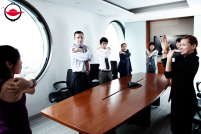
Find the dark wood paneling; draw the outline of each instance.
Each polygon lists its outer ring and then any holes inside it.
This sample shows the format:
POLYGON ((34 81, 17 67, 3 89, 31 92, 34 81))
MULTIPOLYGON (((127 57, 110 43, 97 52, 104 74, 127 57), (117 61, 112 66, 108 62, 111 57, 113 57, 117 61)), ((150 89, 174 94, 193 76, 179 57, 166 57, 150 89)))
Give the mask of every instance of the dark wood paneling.
MULTIPOLYGON (((163 63, 162 62, 158 62, 157 64, 158 68, 158 74, 164 74, 165 70, 164 66, 163 68, 163 63)), ((170 80, 169 86, 171 87, 172 81, 172 79, 168 79, 170 80)))
POLYGON ((157 64, 158 68, 158 74, 164 74, 165 70, 164 66, 163 68, 163 63, 162 62, 158 62, 157 64))
POLYGON ((146 48, 147 50, 150 42, 150 21, 146 21, 146 48))
POLYGON ((136 114, 141 112, 153 103, 162 93, 167 86, 168 86, 169 82, 164 76, 165 75, 158 74, 140 73, 135 74, 120 78, 100 85, 85 91, 47 108, 41 111, 41 114, 53 120, 82 133, 88 133, 92 134, 103 133, 109 133, 113 131, 126 122, 131 118, 133 118, 136 114), (131 80, 133 82, 140 81, 138 82, 143 85, 139 87, 126 88, 131 80), (105 99, 104 98, 110 95, 113 95, 105 99), (123 88, 124 90, 118 91, 123 88))

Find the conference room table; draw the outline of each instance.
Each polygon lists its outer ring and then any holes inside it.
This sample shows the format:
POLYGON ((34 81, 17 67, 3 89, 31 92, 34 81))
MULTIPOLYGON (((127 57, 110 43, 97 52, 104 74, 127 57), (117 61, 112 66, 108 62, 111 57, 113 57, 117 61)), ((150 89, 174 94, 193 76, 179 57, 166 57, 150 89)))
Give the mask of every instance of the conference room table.
POLYGON ((111 133, 115 133, 116 129, 125 123, 133 120, 137 117, 147 109, 150 108, 152 103, 157 100, 169 85, 169 80, 165 78, 164 74, 141 73, 138 73, 127 76, 105 83, 82 92, 78 94, 64 100, 45 109, 41 111, 41 114, 53 120, 79 132, 83 134, 94 134, 111 133), (128 82, 139 82, 142 86, 138 87, 134 87, 128 88, 128 82))

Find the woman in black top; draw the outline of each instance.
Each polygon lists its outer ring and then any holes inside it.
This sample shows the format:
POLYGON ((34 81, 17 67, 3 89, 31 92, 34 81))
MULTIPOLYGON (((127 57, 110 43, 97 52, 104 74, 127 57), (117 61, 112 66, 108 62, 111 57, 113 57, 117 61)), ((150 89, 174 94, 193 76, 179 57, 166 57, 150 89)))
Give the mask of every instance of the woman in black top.
POLYGON ((165 77, 169 79, 170 78, 172 78, 171 93, 170 92, 171 106, 171 129, 172 133, 177 134, 191 134, 192 124, 192 120, 195 112, 196 104, 196 96, 193 82, 199 66, 199 58, 196 56, 197 52, 196 48, 198 44, 197 40, 194 36, 190 35, 189 35, 182 37, 181 41, 181 45, 179 49, 181 50, 181 56, 176 57, 174 61, 172 61, 172 57, 175 51, 170 49, 170 44, 167 43, 167 39, 165 35, 162 36, 163 40, 162 42, 161 40, 161 45, 164 52, 162 61, 165 68, 165 77), (168 50, 169 48, 169 52, 167 52, 168 50))

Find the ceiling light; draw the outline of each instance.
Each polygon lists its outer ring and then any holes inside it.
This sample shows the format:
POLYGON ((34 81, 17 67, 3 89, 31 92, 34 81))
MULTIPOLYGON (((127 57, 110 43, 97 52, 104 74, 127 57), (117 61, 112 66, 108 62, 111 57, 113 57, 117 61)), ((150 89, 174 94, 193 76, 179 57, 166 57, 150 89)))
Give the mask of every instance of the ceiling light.
POLYGON ((101 11, 103 10, 98 10, 101 11))
POLYGON ((74 3, 77 4, 81 4, 78 2, 74 3))

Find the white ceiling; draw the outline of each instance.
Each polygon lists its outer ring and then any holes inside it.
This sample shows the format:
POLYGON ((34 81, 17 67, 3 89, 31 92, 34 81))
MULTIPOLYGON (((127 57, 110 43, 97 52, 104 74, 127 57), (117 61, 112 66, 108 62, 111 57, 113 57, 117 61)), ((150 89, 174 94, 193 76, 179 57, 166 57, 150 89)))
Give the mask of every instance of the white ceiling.
POLYGON ((101 0, 46 0, 44 1, 48 1, 50 2, 64 5, 79 9, 91 12, 92 13, 93 13, 105 16, 113 16, 120 15, 131 14, 131 15, 133 14, 128 11, 120 8, 108 3, 101 0))
POLYGON ((136 13, 136 14, 124 9, 109 3, 102 0, 45 0, 43 1, 48 1, 53 3, 60 4, 64 5, 83 10, 93 13, 109 17, 112 17, 116 19, 122 20, 126 22, 141 21, 170 18, 181 17, 199 15, 201 15, 201 0, 150 0, 109 0, 112 2, 116 1, 115 2, 120 4, 120 6, 125 7, 131 9, 135 8, 142 9, 145 7, 149 6, 155 6, 163 4, 167 4, 167 5, 172 3, 179 2, 185 2, 187 3, 185 4, 189 6, 180 7, 176 8, 177 7, 167 9, 163 8, 157 9, 156 8, 152 10, 146 12, 136 13))
POLYGON ((185 0, 105 0, 111 2, 117 5, 121 5, 120 6, 125 8, 128 9, 138 8, 150 6, 165 4, 170 3, 183 1, 187 1, 185 0))

